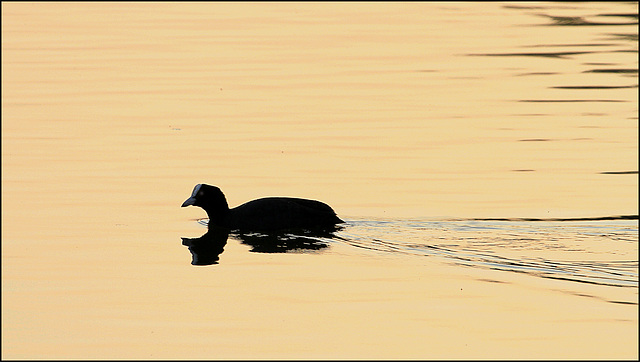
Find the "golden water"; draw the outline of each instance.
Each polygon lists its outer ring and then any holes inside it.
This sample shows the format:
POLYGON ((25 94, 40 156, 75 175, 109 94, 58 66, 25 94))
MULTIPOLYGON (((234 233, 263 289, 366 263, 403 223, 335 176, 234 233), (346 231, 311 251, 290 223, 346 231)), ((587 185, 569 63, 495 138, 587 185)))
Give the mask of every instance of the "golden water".
POLYGON ((637 4, 633 3, 179 3, 6 3, 2 3, 2 357, 9 358, 638 358, 638 219, 618 220, 615 215, 638 215, 638 151, 637 4), (198 237, 207 230, 194 220, 206 216, 200 208, 179 208, 197 182, 218 185, 232 206, 263 196, 289 196, 319 199, 331 205, 348 224, 327 247, 314 252, 257 253, 235 236, 230 237, 217 265, 195 267, 180 237, 198 237), (561 222, 548 219, 599 218, 614 216, 613 220, 561 222), (601 282, 601 272, 623 277, 601 282), (524 271, 513 267, 515 260, 525 264, 524 271), (542 224, 521 218, 547 219, 542 224))

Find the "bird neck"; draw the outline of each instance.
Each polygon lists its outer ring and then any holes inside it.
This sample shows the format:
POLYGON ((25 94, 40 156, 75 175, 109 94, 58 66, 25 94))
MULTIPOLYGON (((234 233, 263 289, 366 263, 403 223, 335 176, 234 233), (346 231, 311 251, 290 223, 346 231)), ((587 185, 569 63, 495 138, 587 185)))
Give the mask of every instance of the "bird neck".
POLYGON ((229 208, 225 203, 224 207, 222 206, 215 208, 209 208, 205 210, 208 216, 209 220, 209 225, 224 226, 226 222, 227 217, 229 213, 229 208))

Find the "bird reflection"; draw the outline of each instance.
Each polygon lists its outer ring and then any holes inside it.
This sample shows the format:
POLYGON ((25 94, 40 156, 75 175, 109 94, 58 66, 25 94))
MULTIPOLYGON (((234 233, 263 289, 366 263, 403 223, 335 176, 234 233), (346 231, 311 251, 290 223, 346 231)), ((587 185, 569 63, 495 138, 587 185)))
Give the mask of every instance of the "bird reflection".
POLYGON ((324 249, 329 246, 328 239, 332 238, 334 230, 329 231, 325 230, 299 230, 295 233, 271 233, 267 234, 259 233, 241 233, 233 235, 240 239, 243 244, 248 245, 252 247, 251 252, 264 253, 283 253, 291 251, 312 251, 324 249))
POLYGON ((192 255, 192 265, 209 265, 218 264, 220 256, 224 249, 230 234, 241 241, 242 243, 251 247, 250 252, 263 253, 284 253, 292 251, 304 252, 320 250, 329 247, 329 240, 335 237, 334 233, 343 227, 335 226, 327 228, 310 230, 289 230, 285 232, 270 233, 230 231, 227 229, 210 226, 208 232, 198 238, 182 238, 182 245, 187 246, 192 255))
POLYGON ((207 265, 218 264, 219 256, 223 251, 228 239, 229 231, 221 228, 210 228, 207 233, 198 238, 182 238, 182 245, 187 246, 192 255, 192 265, 207 265))

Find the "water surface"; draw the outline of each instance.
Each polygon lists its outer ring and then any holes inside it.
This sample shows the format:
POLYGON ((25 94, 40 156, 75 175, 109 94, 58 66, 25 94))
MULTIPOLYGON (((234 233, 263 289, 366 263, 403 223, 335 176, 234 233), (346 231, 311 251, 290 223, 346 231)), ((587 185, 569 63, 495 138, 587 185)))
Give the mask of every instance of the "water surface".
POLYGON ((516 3, 495 3, 239 3, 2 3, 2 352, 3 358, 566 358, 638 358, 638 63, 637 3, 516 3), (305 197, 328 202, 347 223, 332 235, 265 239, 258 235, 227 235, 222 242, 193 242, 207 233, 201 209, 178 207, 198 182, 220 186, 232 206, 263 196, 305 197))

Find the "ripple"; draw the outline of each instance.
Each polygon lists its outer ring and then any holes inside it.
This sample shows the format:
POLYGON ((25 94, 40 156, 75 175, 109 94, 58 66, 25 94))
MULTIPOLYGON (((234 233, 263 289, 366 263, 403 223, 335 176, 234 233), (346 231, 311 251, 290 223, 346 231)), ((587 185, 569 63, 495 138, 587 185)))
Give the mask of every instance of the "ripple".
POLYGON ((441 221, 401 220, 350 220, 347 228, 338 233, 339 239, 350 246, 386 253, 397 253, 440 258, 447 262, 468 267, 520 273, 543 278, 613 287, 638 288, 638 261, 637 256, 638 224, 628 220, 638 220, 638 215, 588 218, 555 219, 476 219, 441 221))
MULTIPOLYGON (((537 15, 549 18, 553 23, 546 25, 557 26, 615 26, 636 25, 638 24, 637 20, 630 22, 629 21, 623 22, 613 22, 593 21, 587 20, 582 17, 578 16, 553 16, 545 14, 537 14, 537 15)), ((601 14, 600 16, 614 17, 612 16, 622 17, 626 19, 638 19, 627 15, 630 14, 601 14)))
POLYGON ((605 172, 600 172, 600 174, 638 174, 638 171, 603 171, 605 172))

